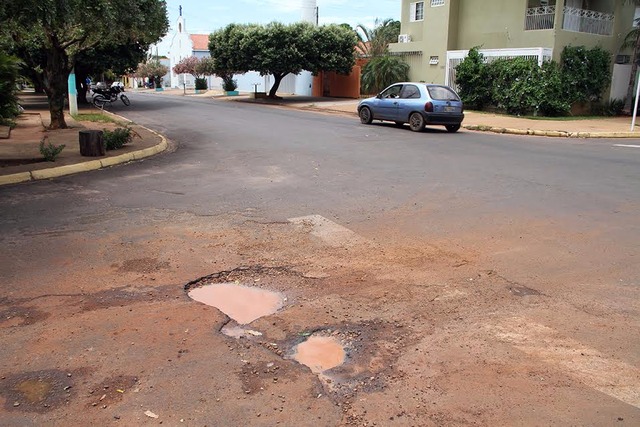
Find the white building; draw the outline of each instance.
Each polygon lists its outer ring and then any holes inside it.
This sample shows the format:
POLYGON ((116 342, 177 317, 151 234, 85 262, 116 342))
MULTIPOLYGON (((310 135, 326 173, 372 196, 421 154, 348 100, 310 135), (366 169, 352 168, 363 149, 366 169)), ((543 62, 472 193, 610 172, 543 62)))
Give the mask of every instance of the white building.
MULTIPOLYGON (((210 56, 208 45, 209 41, 209 34, 189 34, 187 30, 185 20, 182 14, 182 8, 180 8, 180 15, 175 25, 176 30, 172 37, 169 49, 170 77, 169 82, 165 80, 164 85, 175 88, 194 88, 195 80, 191 74, 174 74, 173 67, 185 57, 194 56, 201 58, 210 56)), ((262 76, 257 72, 251 71, 244 74, 234 76, 238 86, 237 91, 250 92, 256 91, 268 92, 274 81, 273 76, 262 76)), ((311 85, 312 77, 310 72, 304 71, 299 75, 288 74, 282 81, 279 87, 279 92, 300 95, 311 95, 312 91, 311 85)), ((302 21, 316 23, 317 19, 316 0, 303 0, 302 21)), ((214 76, 207 76, 209 89, 222 89, 222 79, 214 76)))

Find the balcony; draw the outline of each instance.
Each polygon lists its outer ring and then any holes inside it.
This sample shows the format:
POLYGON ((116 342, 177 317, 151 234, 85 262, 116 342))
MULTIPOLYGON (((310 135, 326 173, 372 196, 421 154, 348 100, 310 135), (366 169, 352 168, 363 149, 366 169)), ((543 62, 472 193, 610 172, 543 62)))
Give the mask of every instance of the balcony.
POLYGON ((614 21, 614 14, 607 13, 593 10, 583 9, 572 7, 564 7, 563 30, 609 36, 613 35, 614 21))
POLYGON ((539 7, 528 8, 526 11, 525 26, 525 30, 542 30, 553 29, 554 27, 556 8, 555 6, 543 6, 539 7))
MULTIPOLYGON (((614 22, 614 14, 598 11, 565 6, 563 9, 563 18, 562 29, 568 31, 594 34, 599 35, 609 36, 613 34, 614 22)), ((525 16, 525 31, 536 30, 546 30, 554 28, 555 22, 556 6, 541 6, 527 8, 525 16)))

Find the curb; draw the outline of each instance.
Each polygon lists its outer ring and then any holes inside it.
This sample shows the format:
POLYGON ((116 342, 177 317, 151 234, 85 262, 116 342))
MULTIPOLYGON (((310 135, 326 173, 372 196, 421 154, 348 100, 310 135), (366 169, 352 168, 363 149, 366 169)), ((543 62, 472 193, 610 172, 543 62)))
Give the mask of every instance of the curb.
POLYGON ((556 131, 535 130, 529 129, 525 130, 521 129, 505 128, 494 127, 486 125, 463 125, 462 128, 473 131, 490 132, 504 134, 524 135, 571 138, 640 138, 640 133, 630 132, 578 132, 556 131))
POLYGON ((92 171, 149 157, 160 153, 166 150, 169 145, 167 139, 162 135, 152 130, 145 127, 145 129, 161 138, 161 142, 154 146, 148 148, 98 160, 94 160, 68 165, 50 168, 0 176, 0 185, 14 184, 23 182, 55 178, 76 173, 92 171))

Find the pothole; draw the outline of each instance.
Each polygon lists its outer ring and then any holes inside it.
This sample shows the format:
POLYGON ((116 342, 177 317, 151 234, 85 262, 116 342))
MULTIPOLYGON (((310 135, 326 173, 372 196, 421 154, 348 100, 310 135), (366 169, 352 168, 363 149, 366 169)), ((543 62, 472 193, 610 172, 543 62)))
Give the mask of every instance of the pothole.
POLYGON ((343 364, 345 359, 346 353, 340 341, 333 337, 323 336, 314 336, 309 336, 309 338, 295 347, 295 352, 292 358, 298 362, 306 366, 315 374, 319 374, 343 364))
POLYGON ((214 307, 221 311, 240 325, 246 325, 261 317, 273 314, 283 307, 286 299, 282 294, 264 289, 233 283, 215 283, 192 289, 188 293, 189 297, 200 302, 214 307))

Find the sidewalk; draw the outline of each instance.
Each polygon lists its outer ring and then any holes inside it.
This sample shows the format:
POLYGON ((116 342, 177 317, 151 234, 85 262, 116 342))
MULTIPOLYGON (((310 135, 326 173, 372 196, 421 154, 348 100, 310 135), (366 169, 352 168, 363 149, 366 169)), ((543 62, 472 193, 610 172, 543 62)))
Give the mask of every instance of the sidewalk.
MULTIPOLYGON (((52 178, 76 173, 89 171, 137 160, 159 153, 167 149, 168 143, 164 137, 141 126, 129 124, 135 134, 132 142, 117 150, 109 150, 104 157, 87 157, 80 155, 78 131, 83 129, 110 130, 126 125, 126 121, 118 117, 113 117, 122 124, 83 121, 78 122, 65 112, 65 120, 70 129, 50 131, 44 130, 50 123, 50 116, 45 97, 33 94, 22 94, 21 103, 26 111, 16 119, 16 127, 8 133, 0 131, 0 185, 52 178), (39 149, 40 143, 44 138, 46 144, 50 143, 56 147, 64 143, 65 147, 53 163, 44 161, 39 149)), ((98 113, 95 108, 80 109, 80 113, 98 113)))
MULTIPOLYGON (((32 94, 22 94, 25 111, 17 120, 17 126, 7 136, 7 128, 0 127, 0 185, 49 178, 104 168, 154 155, 167 149, 168 144, 165 138, 148 129, 135 125, 131 126, 140 137, 119 150, 109 151, 104 158, 82 157, 79 152, 78 131, 82 129, 114 129, 116 125, 107 123, 77 122, 68 115, 64 117, 71 129, 52 131, 44 131, 49 122, 49 112, 45 97, 32 94), (39 151, 39 144, 43 137, 47 137, 47 142, 57 145, 66 144, 65 148, 55 162, 44 162, 39 151)), ((630 132, 631 117, 584 118, 555 120, 515 117, 471 111, 466 111, 462 131, 486 131, 519 135, 583 138, 640 138, 640 127, 636 127, 636 132, 630 132)), ((353 118, 356 124, 358 119, 356 110, 359 100, 331 98, 320 98, 297 96, 285 96, 280 100, 254 99, 245 93, 239 96, 227 97, 219 90, 212 90, 196 95, 193 90, 171 89, 158 92, 149 89, 131 91, 162 96, 181 96, 203 98, 211 98, 213 102, 249 102, 272 107, 289 108, 320 113, 345 115, 353 118)), ((93 107, 82 112, 99 112, 93 107)))

